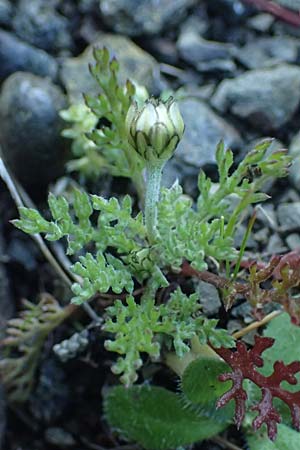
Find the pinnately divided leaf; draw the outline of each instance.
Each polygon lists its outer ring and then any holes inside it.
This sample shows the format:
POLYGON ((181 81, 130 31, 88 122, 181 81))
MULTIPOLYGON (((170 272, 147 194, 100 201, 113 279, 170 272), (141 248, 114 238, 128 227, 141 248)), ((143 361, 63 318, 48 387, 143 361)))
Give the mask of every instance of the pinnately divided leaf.
POLYGON ((267 349, 273 346, 274 342, 273 338, 267 337, 255 336, 255 343, 252 349, 248 350, 245 344, 241 341, 237 343, 236 351, 223 348, 215 349, 216 353, 220 355, 231 368, 233 372, 228 372, 220 375, 219 379, 222 381, 232 380, 232 385, 231 389, 221 396, 217 403, 217 407, 219 408, 227 404, 232 398, 235 402, 235 423, 239 429, 245 416, 245 403, 248 397, 243 382, 246 378, 261 389, 261 400, 252 409, 259 412, 253 421, 253 426, 254 430, 258 430, 264 423, 267 427, 269 439, 275 441, 277 433, 277 424, 281 422, 280 414, 273 404, 273 398, 278 398, 289 407, 293 422, 293 425, 299 432, 300 428, 300 391, 294 392, 289 391, 281 386, 281 383, 285 381, 292 385, 297 384, 297 379, 295 375, 300 372, 300 361, 296 361, 286 364, 281 361, 275 361, 273 367, 273 372, 270 376, 265 376, 258 372, 256 367, 262 367, 264 364, 261 354, 267 349))

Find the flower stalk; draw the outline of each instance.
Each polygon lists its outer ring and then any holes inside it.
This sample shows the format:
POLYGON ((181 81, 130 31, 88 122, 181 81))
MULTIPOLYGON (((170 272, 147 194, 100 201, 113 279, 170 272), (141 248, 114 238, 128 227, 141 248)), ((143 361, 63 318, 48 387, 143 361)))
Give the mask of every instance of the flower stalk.
POLYGON ((166 102, 152 98, 146 101, 140 109, 136 102, 132 104, 127 113, 125 124, 129 145, 139 156, 146 164, 147 177, 146 184, 146 193, 144 217, 149 243, 154 244, 157 238, 157 205, 159 198, 162 170, 167 160, 171 158, 184 132, 184 123, 177 105, 171 96, 166 102))

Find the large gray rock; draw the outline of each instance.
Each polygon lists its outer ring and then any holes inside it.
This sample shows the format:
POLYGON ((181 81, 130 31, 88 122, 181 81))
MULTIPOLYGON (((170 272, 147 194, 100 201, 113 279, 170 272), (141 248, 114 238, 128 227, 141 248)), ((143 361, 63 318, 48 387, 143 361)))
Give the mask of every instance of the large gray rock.
POLYGON ((17 35, 22 39, 33 45, 48 51, 54 52, 67 49, 72 46, 72 41, 67 18, 57 12, 58 0, 47 0, 46 2, 43 0, 19 0, 17 10, 13 20, 13 27, 17 35))
POLYGON ((226 80, 221 83, 212 99, 212 105, 220 111, 224 113, 228 111, 241 119, 245 119, 255 127, 266 132, 271 132, 279 128, 291 119, 295 112, 300 102, 300 68, 292 65, 281 65, 270 69, 249 71, 231 80, 226 80))
POLYGON ((213 112, 209 106, 200 100, 192 98, 186 98, 179 103, 181 112, 186 126, 183 138, 179 144, 177 151, 176 149, 175 159, 198 168, 202 167, 209 164, 215 164, 215 152, 217 144, 220 140, 224 140, 226 146, 230 147, 234 150, 241 145, 241 138, 237 130, 222 118, 213 112))
POLYGON ((57 63, 55 59, 44 51, 36 48, 28 44, 23 42, 12 34, 11 33, 0 30, 0 80, 4 79, 13 73, 19 71, 31 72, 36 75, 45 76, 55 79, 57 74, 57 63))
POLYGON ((93 43, 87 47, 83 53, 77 57, 67 59, 63 62, 60 75, 68 93, 71 102, 82 101, 82 94, 85 93, 95 94, 99 93, 99 86, 89 72, 89 64, 94 64, 93 49, 105 47, 109 50, 112 57, 116 56, 120 64, 121 68, 119 75, 121 82, 125 82, 129 78, 139 84, 146 86, 150 91, 156 90, 160 87, 159 71, 159 67, 155 59, 150 55, 141 49, 129 39, 122 36, 107 34, 99 34, 93 43))
POLYGON ((60 110, 66 107, 65 97, 60 88, 54 85, 50 80, 41 78, 31 74, 18 72, 9 77, 3 84, 0 99, 0 145, 4 159, 8 164, 18 179, 27 186, 36 187, 44 186, 63 172, 68 143, 60 135, 64 124, 58 114, 60 110))
POLYGON ((158 34, 165 28, 179 24, 186 13, 188 8, 197 3, 197 0, 100 0, 100 8, 104 21, 116 31, 122 33, 132 36, 144 34, 158 34))

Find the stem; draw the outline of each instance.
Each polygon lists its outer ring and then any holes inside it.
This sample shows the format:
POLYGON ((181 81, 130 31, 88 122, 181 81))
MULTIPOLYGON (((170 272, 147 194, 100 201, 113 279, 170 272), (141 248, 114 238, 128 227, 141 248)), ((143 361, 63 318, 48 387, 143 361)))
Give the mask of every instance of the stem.
POLYGON ((157 205, 159 198, 161 181, 162 171, 165 161, 160 161, 155 164, 149 163, 146 168, 147 174, 146 188, 145 209, 145 222, 149 243, 152 244, 156 241, 157 235, 157 205))
POLYGON ((246 327, 232 334, 232 338, 238 339, 242 337, 252 331, 268 323, 276 317, 282 314, 284 312, 281 310, 275 310, 267 315, 261 320, 260 321, 256 321, 252 323, 246 327))

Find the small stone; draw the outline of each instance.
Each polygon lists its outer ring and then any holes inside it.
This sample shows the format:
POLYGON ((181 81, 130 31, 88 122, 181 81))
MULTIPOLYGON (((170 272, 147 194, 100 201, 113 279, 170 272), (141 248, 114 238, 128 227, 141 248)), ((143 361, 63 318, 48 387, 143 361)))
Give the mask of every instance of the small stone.
POLYGON ((293 158, 292 164, 289 170, 289 178, 294 187, 299 191, 300 191, 300 132, 298 132, 293 138, 290 144, 289 149, 289 153, 293 158))
POLYGON ((58 113, 66 107, 65 97, 60 88, 54 85, 50 80, 41 78, 31 74, 18 72, 9 77, 3 84, 0 99, 0 145, 4 159, 19 181, 29 187, 38 187, 45 186, 51 181, 63 173, 69 143, 60 136, 64 124, 58 113))
POLYGON ((56 447, 62 448, 66 448, 73 447, 76 443, 76 442, 71 433, 68 432, 61 428, 57 427, 51 427, 46 429, 45 434, 45 439, 47 443, 56 447))
POLYGON ((268 13, 260 13, 250 18, 247 22, 249 27, 250 27, 257 31, 264 32, 268 32, 275 20, 274 16, 268 13))
POLYGON ((109 50, 111 57, 116 56, 122 69, 119 74, 121 82, 125 83, 128 78, 147 88, 150 92, 162 86, 159 76, 159 66, 155 59, 150 55, 141 49, 129 39, 123 36, 107 34, 98 34, 98 36, 92 44, 86 48, 82 54, 75 58, 68 58, 63 62, 61 70, 61 78, 67 90, 69 97, 72 102, 81 102, 83 93, 95 94, 99 93, 99 86, 89 72, 89 64, 94 64, 93 49, 105 47, 109 50))
POLYGON ((200 73, 226 74, 228 76, 232 76, 236 73, 237 69, 236 65, 232 59, 216 59, 206 62, 201 62, 197 64, 197 68, 200 73))
POLYGON ((261 68, 274 66, 284 62, 291 63, 295 63, 297 62, 299 47, 299 42, 295 39, 287 37, 271 37, 269 38, 260 38, 247 43, 247 44, 236 51, 235 54, 236 58, 248 69, 261 69, 261 68))
POLYGON ((262 204, 264 205, 259 205, 256 209, 256 220, 259 220, 264 226, 273 230, 277 230, 278 227, 276 213, 273 204, 265 204, 267 205, 262 204))
POLYGON ((282 240, 278 234, 279 233, 272 233, 269 238, 269 240, 266 248, 266 252, 271 255, 280 254, 286 253, 287 249, 282 240))
POLYGON ((202 308, 203 313, 210 316, 217 314, 222 304, 219 295, 218 290, 212 285, 203 281, 198 281, 196 287, 196 292, 199 296, 199 298, 202 308))
POLYGON ((0 80, 4 79, 13 73, 19 71, 31 72, 36 75, 45 76, 55 79, 56 78, 58 65, 55 59, 44 51, 36 48, 28 44, 23 42, 12 34, 11 33, 0 30, 0 80))
POLYGON ((277 214, 280 225, 282 231, 293 231, 300 228, 300 202, 296 202, 292 203, 282 203, 278 206, 277 210, 277 214))
POLYGON ((182 59, 200 69, 202 63, 207 63, 215 61, 229 60, 233 52, 234 47, 232 45, 219 42, 209 41, 203 38, 193 29, 184 29, 181 33, 177 42, 179 53, 182 59))
POLYGON ((219 86, 211 101, 212 105, 220 111, 224 113, 228 111, 239 118, 244 119, 257 128, 267 132, 277 130, 292 118, 299 105, 300 99, 300 67, 289 65, 281 65, 268 69, 248 71, 232 80, 224 80, 219 86))
POLYGON ((70 401, 70 391, 66 376, 64 372, 58 364, 53 359, 47 358, 40 367, 39 377, 37 381, 36 389, 32 393, 29 400, 29 407, 31 412, 36 419, 47 424, 51 424, 64 415, 66 408, 70 401))
POLYGON ((19 0, 18 7, 13 20, 13 28, 18 37, 37 47, 47 51, 54 52, 71 48, 72 44, 72 41, 67 18, 56 12, 57 0, 49 0, 45 2, 44 0, 19 0))
POLYGON ((146 34, 159 34, 161 31, 176 25, 180 23, 190 7, 196 4, 198 0, 100 0, 100 10, 104 21, 117 32, 127 35, 134 36, 146 34))
POLYGON ((293 250, 300 249, 300 235, 297 233, 292 233, 286 237, 286 242, 290 250, 293 250))
POLYGON ((242 143, 241 138, 237 130, 223 119, 213 112, 209 106, 200 100, 192 98, 187 98, 179 102, 180 110, 186 124, 186 128, 182 139, 175 154, 175 159, 197 168, 200 168, 206 165, 215 164, 215 153, 217 144, 223 139, 225 144, 233 150, 237 149, 242 143))

